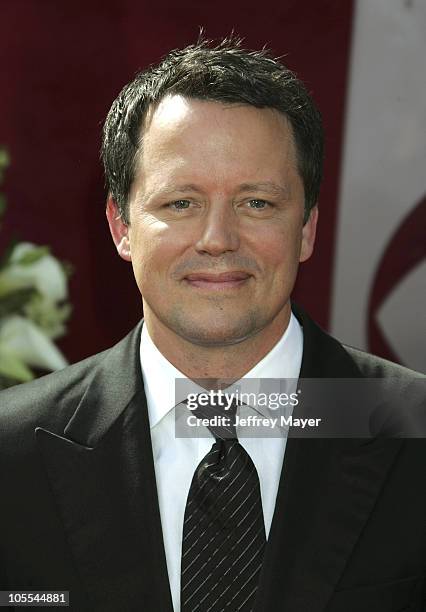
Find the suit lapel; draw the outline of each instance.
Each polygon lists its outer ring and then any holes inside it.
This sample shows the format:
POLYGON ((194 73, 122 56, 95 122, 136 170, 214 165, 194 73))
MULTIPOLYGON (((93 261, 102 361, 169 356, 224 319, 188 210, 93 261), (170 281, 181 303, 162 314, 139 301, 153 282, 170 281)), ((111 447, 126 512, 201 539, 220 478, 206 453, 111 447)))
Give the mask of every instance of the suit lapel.
MULTIPOLYGON (((376 501, 387 473, 392 465, 401 446, 401 440, 357 439, 304 439, 289 437, 287 444, 274 515, 267 546, 259 591, 257 612, 274 612, 279 601, 280 609, 315 612, 324 611, 376 501)), ((300 378, 352 378, 361 376, 358 368, 340 344, 320 330, 297 306, 295 313, 303 325, 304 337, 304 351, 300 378)))
POLYGON ((74 414, 61 435, 40 428, 36 430, 37 439, 74 562, 85 586, 93 609, 107 611, 144 608, 172 611, 158 505, 148 417, 139 359, 140 325, 130 335, 108 352, 95 371, 74 414))

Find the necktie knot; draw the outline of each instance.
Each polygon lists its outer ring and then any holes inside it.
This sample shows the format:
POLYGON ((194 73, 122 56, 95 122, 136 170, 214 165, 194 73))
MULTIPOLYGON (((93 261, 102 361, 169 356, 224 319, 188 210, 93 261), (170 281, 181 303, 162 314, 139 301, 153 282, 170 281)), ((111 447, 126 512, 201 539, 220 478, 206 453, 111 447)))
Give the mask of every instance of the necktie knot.
POLYGON ((200 393, 196 399, 196 407, 190 410, 197 418, 202 419, 202 424, 208 428, 216 440, 234 440, 237 438, 236 429, 236 418, 238 406, 237 400, 233 399, 231 403, 222 401, 223 395, 205 394, 200 393))

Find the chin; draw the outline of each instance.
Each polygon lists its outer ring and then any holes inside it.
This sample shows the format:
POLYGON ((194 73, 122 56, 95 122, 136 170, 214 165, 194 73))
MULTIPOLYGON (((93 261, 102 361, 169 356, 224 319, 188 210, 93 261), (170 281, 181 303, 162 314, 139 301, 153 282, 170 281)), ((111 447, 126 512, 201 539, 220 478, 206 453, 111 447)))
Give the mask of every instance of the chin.
POLYGON ((187 320, 180 317, 175 317, 172 323, 169 327, 182 338, 193 344, 201 346, 227 346, 239 343, 254 335, 261 329, 261 326, 248 312, 243 320, 232 322, 228 320, 221 322, 216 320, 214 324, 206 324, 205 320, 201 321, 187 320))

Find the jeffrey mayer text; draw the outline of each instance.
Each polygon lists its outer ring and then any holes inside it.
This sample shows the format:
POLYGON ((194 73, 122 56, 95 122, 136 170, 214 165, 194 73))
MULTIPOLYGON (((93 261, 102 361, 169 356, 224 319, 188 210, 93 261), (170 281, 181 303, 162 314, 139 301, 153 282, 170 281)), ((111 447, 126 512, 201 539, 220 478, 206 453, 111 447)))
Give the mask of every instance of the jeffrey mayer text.
MULTIPOLYGON (((270 418, 252 415, 245 417, 241 417, 236 414, 235 421, 236 426, 249 427, 268 427, 273 428, 277 427, 278 422, 280 427, 299 427, 303 429, 307 427, 318 427, 322 419, 320 418, 296 418, 292 416, 285 417, 285 416, 270 418)), ((229 427, 231 424, 231 417, 215 415, 209 418, 201 418, 191 414, 187 419, 188 425, 194 427, 202 425, 208 427, 229 427)))
POLYGON ((279 422, 279 427, 299 427, 303 429, 306 427, 318 427, 322 419, 320 418, 296 418, 292 416, 283 416, 272 418, 261 417, 253 415, 246 417, 239 417, 237 414, 236 419, 236 425, 244 426, 267 427, 275 428, 279 422))

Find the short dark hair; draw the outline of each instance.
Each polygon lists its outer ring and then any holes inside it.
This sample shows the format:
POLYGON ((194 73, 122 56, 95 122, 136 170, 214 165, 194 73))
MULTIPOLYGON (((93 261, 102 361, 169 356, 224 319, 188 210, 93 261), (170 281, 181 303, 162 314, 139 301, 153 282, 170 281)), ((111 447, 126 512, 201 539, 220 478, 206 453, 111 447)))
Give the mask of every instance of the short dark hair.
POLYGON ((216 45, 200 37, 197 43, 180 50, 171 51, 158 65, 154 65, 136 75, 133 81, 126 85, 113 103, 105 121, 101 154, 105 169, 106 184, 111 196, 116 203, 124 222, 129 224, 128 199, 134 177, 137 154, 142 143, 141 129, 148 111, 155 107, 167 94, 178 94, 189 98, 227 103, 242 103, 261 108, 273 108, 285 115, 292 127, 297 154, 298 170, 304 185, 305 201, 305 222, 318 199, 322 176, 323 154, 323 133, 321 116, 312 98, 303 84, 296 76, 267 50, 251 51, 243 48, 241 39, 232 35, 216 45))

